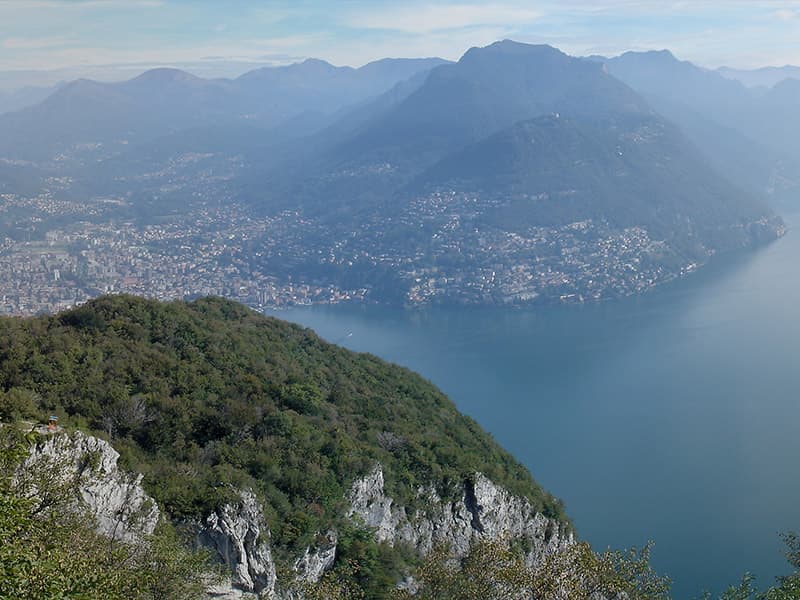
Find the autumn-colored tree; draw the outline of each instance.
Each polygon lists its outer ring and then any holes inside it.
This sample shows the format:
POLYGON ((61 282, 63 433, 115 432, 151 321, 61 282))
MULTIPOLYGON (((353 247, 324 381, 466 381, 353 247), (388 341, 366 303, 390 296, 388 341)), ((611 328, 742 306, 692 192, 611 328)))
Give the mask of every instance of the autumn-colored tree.
POLYGON ((629 552, 609 551, 596 554, 586 542, 579 542, 547 555, 535 566, 526 565, 523 556, 502 540, 483 539, 474 543, 466 556, 459 560, 452 559, 448 547, 440 546, 434 549, 414 574, 420 588, 416 595, 404 590, 398 590, 395 595, 396 599, 443 600, 483 600, 490 598, 497 600, 588 600, 598 598, 625 598, 629 600, 658 600, 668 598, 669 580, 654 573, 649 564, 649 546, 639 551, 633 550, 629 552))

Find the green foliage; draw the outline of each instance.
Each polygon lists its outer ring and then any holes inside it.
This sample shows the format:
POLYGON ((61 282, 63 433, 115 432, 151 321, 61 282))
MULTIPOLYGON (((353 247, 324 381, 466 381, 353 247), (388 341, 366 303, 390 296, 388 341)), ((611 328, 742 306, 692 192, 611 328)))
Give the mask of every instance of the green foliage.
POLYGON ((158 526, 153 535, 148 538, 146 550, 136 556, 133 565, 136 569, 132 576, 135 581, 134 588, 139 597, 155 600, 195 600, 202 597, 209 585, 221 579, 221 573, 210 564, 210 554, 206 551, 192 551, 187 549, 186 540, 181 539, 173 528, 163 521, 158 526))
POLYGON ((526 566, 523 555, 501 540, 482 540, 473 544, 468 554, 459 561, 452 559, 448 548, 440 546, 434 549, 414 574, 421 587, 419 593, 413 597, 408 591, 395 591, 393 597, 400 600, 482 600, 489 598, 496 600, 527 600, 531 598, 575 600, 590 600, 596 598, 639 600, 664 600, 668 598, 669 580, 655 574, 649 564, 649 546, 639 551, 634 549, 628 552, 608 551, 596 554, 586 543, 580 542, 546 556, 534 567, 526 566))
POLYGON ((320 581, 315 583, 304 582, 297 586, 298 590, 306 600, 362 600, 369 598, 355 581, 358 567, 346 561, 339 561, 336 569, 326 572, 320 581))
POLYGON ((446 495, 469 474, 479 470, 514 493, 526 497, 542 512, 566 522, 562 505, 533 482, 526 470, 429 383, 409 371, 365 354, 355 354, 324 342, 309 330, 257 314, 239 304, 211 297, 190 303, 162 303, 126 296, 103 297, 64 314, 27 319, 0 319, 0 392, 15 388, 33 390, 39 415, 57 412, 66 426, 78 424, 108 438, 121 453, 125 467, 145 474, 145 486, 170 516, 197 519, 233 497, 232 488, 251 487, 265 500, 275 544, 290 549, 300 548, 341 519, 341 503, 354 478, 367 472, 378 461, 384 466, 388 493, 402 503, 411 502, 418 488, 436 481, 446 495))
POLYGON ((39 411, 40 400, 36 394, 29 390, 17 388, 12 388, 6 392, 0 391, 0 421, 11 422, 21 419, 35 417, 39 411))
POLYGON ((339 574, 356 584, 366 597, 375 600, 389 597, 397 582, 402 579, 407 566, 399 554, 387 545, 376 542, 373 531, 351 525, 342 529, 339 536, 336 559, 337 565, 335 571, 345 567, 345 572, 339 574))

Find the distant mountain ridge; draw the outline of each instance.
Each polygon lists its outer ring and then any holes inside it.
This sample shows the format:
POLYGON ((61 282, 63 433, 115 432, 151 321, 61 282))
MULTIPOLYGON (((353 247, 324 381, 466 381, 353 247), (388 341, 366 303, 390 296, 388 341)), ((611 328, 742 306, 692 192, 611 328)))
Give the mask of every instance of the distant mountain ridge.
POLYGON ((771 87, 786 79, 800 79, 800 67, 791 65, 787 65, 780 67, 771 66, 748 70, 725 67, 720 67, 717 71, 726 78, 738 80, 748 87, 771 87))
POLYGON ((50 95, 63 84, 63 82, 52 86, 27 86, 0 92, 0 114, 16 111, 39 103, 50 95))
MULTIPOLYGON (((308 146, 318 149, 302 157, 303 189, 309 211, 320 205, 314 197, 317 193, 324 198, 323 211, 332 207, 332 202, 342 193, 352 205, 362 193, 374 196, 370 186, 378 185, 384 195, 391 189, 397 189, 449 154, 520 121, 556 112, 594 119, 604 119, 615 113, 652 112, 646 103, 629 88, 606 73, 601 66, 571 57, 550 46, 534 46, 506 40, 486 47, 469 49, 458 62, 433 69, 422 85, 398 103, 377 110, 349 136, 329 138, 324 131, 308 146), (373 176, 376 169, 382 171, 378 182, 373 176), (352 174, 342 179, 341 173, 352 174)), ((296 177, 291 174, 285 188, 277 188, 283 198, 293 197, 296 177)))
POLYGON ((791 78, 766 91, 749 89, 739 81, 724 77, 721 71, 710 71, 677 59, 668 51, 654 52, 629 52, 605 61, 610 73, 625 82, 642 95, 662 114, 680 126, 687 135, 725 176, 754 193, 765 194, 790 200, 800 187, 800 146, 796 142, 800 133, 800 120, 796 108, 800 103, 800 85, 794 85, 791 78))
POLYGON ((79 145, 98 144, 117 150, 121 144, 140 143, 184 129, 214 124, 229 125, 248 123, 266 130, 305 112, 333 113, 347 105, 381 94, 400 81, 445 62, 440 59, 387 59, 358 68, 338 67, 313 59, 284 67, 266 67, 254 70, 235 79, 203 79, 177 69, 163 68, 153 69, 129 80, 117 83, 106 83, 89 80, 73 81, 58 89, 41 103, 16 112, 0 115, 0 156, 9 158, 44 159, 79 145))

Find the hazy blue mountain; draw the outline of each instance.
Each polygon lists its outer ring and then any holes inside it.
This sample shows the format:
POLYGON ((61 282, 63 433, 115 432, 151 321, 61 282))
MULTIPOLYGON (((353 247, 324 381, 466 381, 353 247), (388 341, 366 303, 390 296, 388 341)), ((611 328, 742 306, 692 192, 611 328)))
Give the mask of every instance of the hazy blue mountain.
POLYGON ((783 153, 800 162, 800 114, 798 110, 800 106, 800 79, 785 79, 774 86, 765 94, 759 98, 757 106, 752 115, 751 126, 763 143, 768 143, 783 153))
POLYGON ((367 64, 357 69, 350 67, 336 67, 322 60, 312 59, 285 67, 266 67, 245 73, 234 81, 246 100, 251 102, 252 117, 259 121, 275 124, 305 112, 322 112, 328 114, 382 93, 401 81, 446 62, 437 58, 424 59, 386 59, 367 64))
POLYGON ((522 302, 573 297, 605 297, 633 293, 667 279, 721 251, 743 247, 778 236, 783 227, 761 200, 724 179, 681 130, 652 109, 645 99, 609 73, 602 63, 570 57, 553 48, 506 41, 468 51, 458 63, 434 68, 420 86, 398 102, 383 102, 351 127, 331 128, 306 141, 304 150, 272 169, 262 164, 249 174, 240 195, 271 216, 286 209, 303 211, 303 227, 285 226, 286 244, 268 243, 275 251, 253 246, 259 267, 282 276, 335 283, 350 289, 369 288, 373 298, 395 302, 522 302))
MULTIPOLYGON (((291 115, 275 126, 269 126, 270 120, 247 119, 239 122, 197 126, 164 135, 141 144, 137 144, 101 166, 99 173, 104 175, 110 166, 115 173, 122 174, 156 168, 166 160, 190 153, 214 153, 223 162, 234 156, 244 156, 260 170, 301 161, 311 147, 317 152, 321 147, 331 147, 338 140, 346 139, 371 119, 389 110, 423 84, 429 71, 421 70, 382 93, 329 113, 317 108, 296 112, 302 102, 291 103, 283 100, 285 113, 291 115), (290 104, 295 113, 288 112, 290 104)), ((308 61, 300 64, 325 70, 328 74, 343 72, 349 77, 362 71, 378 71, 378 77, 359 85, 361 90, 381 87, 394 76, 402 76, 421 65, 445 63, 438 59, 390 59, 367 64, 360 69, 342 68, 320 65, 321 61, 308 61)), ((317 105, 322 94, 310 93, 306 89, 303 93, 317 105)), ((349 96, 353 92, 340 84, 339 88, 349 96)), ((285 84, 280 84, 285 93, 291 95, 285 84)), ((340 96, 331 106, 338 106, 342 100, 340 96)), ((254 72, 263 77, 264 73, 262 69, 254 72)), ((266 90, 265 96, 278 95, 266 90)))
POLYGON ((0 91, 0 114, 19 110, 39 103, 49 96, 63 84, 58 84, 53 86, 27 86, 12 90, 0 91))
POLYGON ((722 67, 717 70, 720 74, 729 79, 733 79, 739 81, 749 87, 771 87, 785 79, 800 79, 800 67, 790 65, 786 65, 781 67, 764 67, 756 69, 747 70, 722 67))
POLYGON ((37 159, 48 158, 56 153, 73 150, 81 145, 107 147, 112 151, 122 144, 133 143, 172 131, 227 116, 223 108, 231 103, 232 93, 229 82, 204 80, 175 69, 156 69, 121 83, 104 83, 87 80, 79 80, 65 85, 41 103, 18 112, 0 115, 0 151, 3 155, 37 159))
POLYGON ((608 59, 605 63, 609 72, 643 95, 669 118, 681 123, 684 118, 684 111, 690 110, 719 125, 738 128, 742 125, 742 116, 750 113, 754 101, 753 94, 740 82, 727 79, 718 73, 700 68, 687 61, 680 61, 667 50, 643 52, 627 52, 617 57, 608 59))
MULTIPOLYGON (((302 162, 294 169, 281 167, 271 198, 277 203, 286 198, 303 198, 306 208, 316 206, 322 211, 342 209, 334 201, 344 198, 352 208, 362 195, 368 201, 389 196, 424 170, 451 153, 522 120, 557 112, 601 120, 612 114, 653 112, 646 103, 628 87, 608 74, 601 65, 571 57, 552 47, 523 44, 507 40, 486 47, 470 49, 457 63, 440 66, 432 70, 422 84, 408 95, 400 94, 400 102, 385 95, 373 104, 362 109, 370 118, 352 118, 354 128, 332 128, 310 145, 312 152, 302 155, 302 162)), ((259 188, 263 170, 257 169, 251 189, 259 188)))
POLYGON ((783 102, 773 90, 765 94, 749 89, 739 82, 724 77, 720 72, 707 70, 677 59, 668 51, 654 52, 629 52, 605 62, 609 71, 643 95, 657 111, 680 126, 684 132, 706 155, 717 169, 731 180, 757 193, 779 194, 782 190, 776 189, 775 182, 780 181, 791 189, 800 181, 800 147, 793 139, 776 133, 785 128, 793 132, 797 118, 790 102, 783 102))
POLYGON ((678 101, 697 109, 717 112, 719 122, 727 123, 729 118, 750 105, 752 97, 747 88, 739 82, 728 79, 716 72, 700 68, 690 62, 678 60, 669 50, 641 52, 627 52, 617 57, 609 59, 605 62, 610 73, 640 92, 667 100, 678 101))
MULTIPOLYGON (((440 59, 388 59, 359 68, 335 67, 320 60, 309 60, 295 65, 257 69, 234 80, 200 78, 176 69, 154 69, 128 81, 117 83, 104 83, 87 80, 79 80, 65 85, 40 104, 0 116, 0 156, 46 159, 63 152, 90 148, 100 155, 117 152, 126 145, 142 143, 190 128, 249 124, 268 129, 304 115, 332 114, 346 106, 383 93, 399 81, 444 62, 440 59)), ((301 133, 307 133, 315 128, 298 126, 301 133)), ((319 120, 320 127, 330 122, 319 120)))
POLYGON ((375 122, 365 131, 337 151, 357 160, 364 157, 377 161, 411 161, 412 166, 438 159, 446 153, 524 119, 559 111, 569 114, 599 114, 622 110, 649 111, 645 103, 628 88, 609 76, 601 67, 568 56, 553 47, 526 45, 506 40, 486 47, 470 49, 456 64, 443 66, 433 70, 422 87, 412 94, 392 111, 375 122))
POLYGON ((695 245, 718 248, 749 243, 746 226, 771 213, 765 205, 716 174, 702 155, 689 144, 678 128, 655 115, 629 114, 608 123, 550 116, 517 123, 511 127, 448 157, 422 175, 414 184, 419 192, 454 191, 494 199, 484 216, 485 221, 505 230, 523 232, 531 227, 556 227, 579 221, 592 220, 605 222, 613 229, 645 226, 651 235, 675 245, 685 255, 692 256, 695 245))

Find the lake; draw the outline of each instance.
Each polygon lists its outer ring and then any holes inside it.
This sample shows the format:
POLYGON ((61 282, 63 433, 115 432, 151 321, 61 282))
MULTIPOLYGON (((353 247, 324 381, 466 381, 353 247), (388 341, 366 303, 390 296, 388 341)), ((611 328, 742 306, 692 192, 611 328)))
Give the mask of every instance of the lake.
POLYGON ((715 590, 736 582, 746 570, 754 573, 763 587, 788 570, 778 532, 800 528, 800 479, 795 461, 800 455, 800 233, 795 229, 784 238, 755 252, 719 260, 693 275, 636 298, 587 305, 529 309, 447 308, 407 310, 368 306, 318 306, 280 311, 275 315, 313 328, 327 340, 407 366, 429 378, 531 470, 536 480, 563 500, 580 536, 598 548, 638 546, 654 540, 653 565, 674 579, 673 598, 695 598, 703 587, 715 590))

